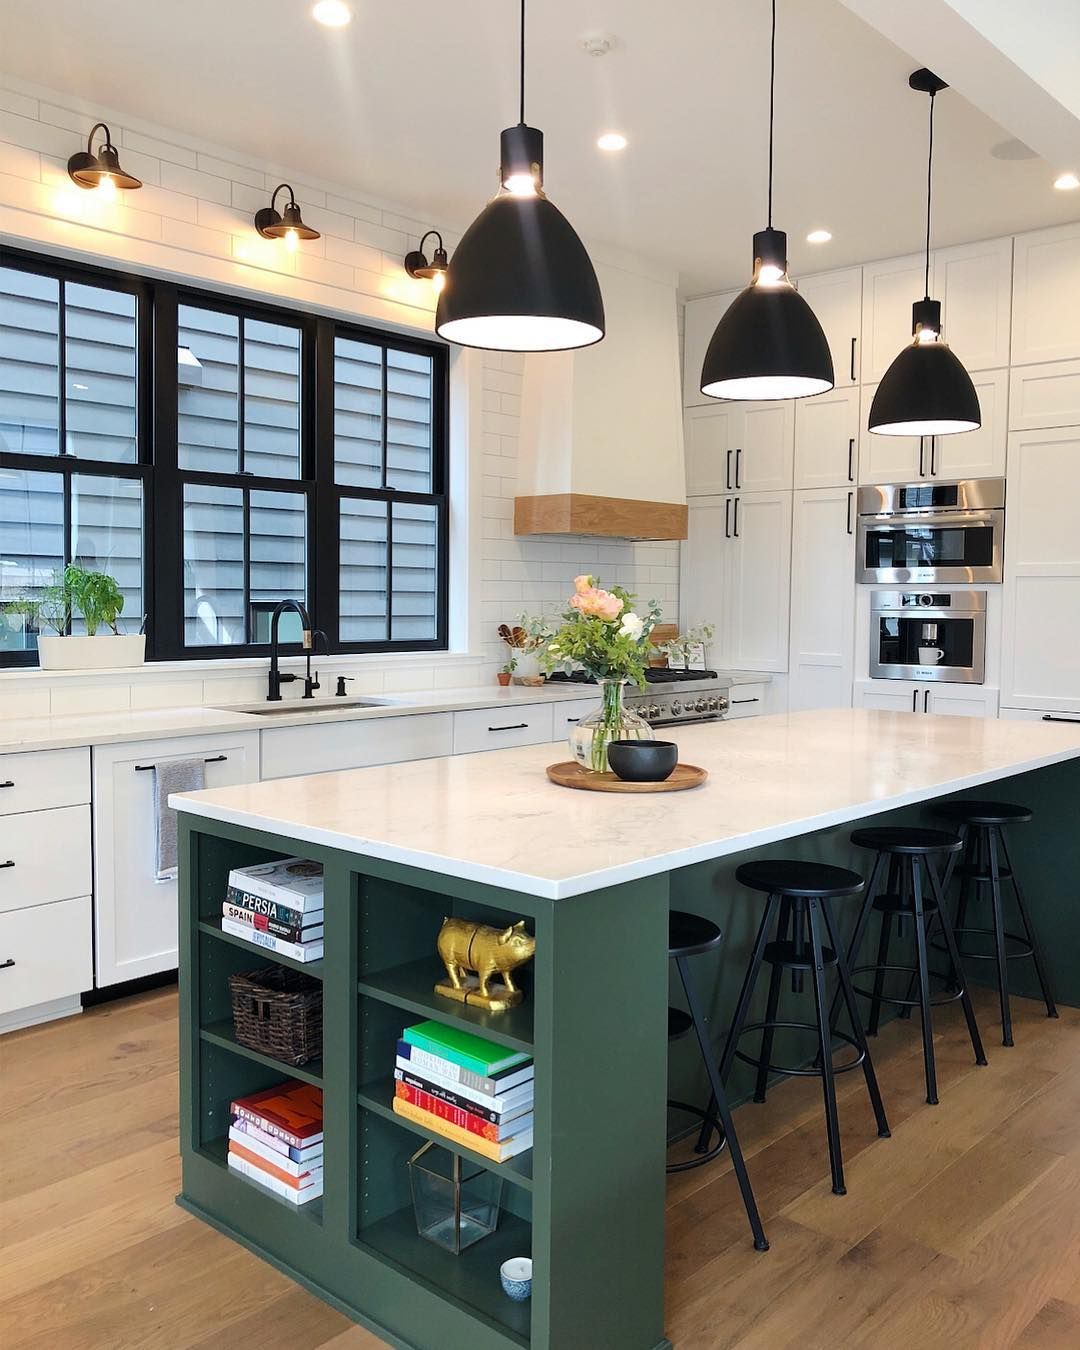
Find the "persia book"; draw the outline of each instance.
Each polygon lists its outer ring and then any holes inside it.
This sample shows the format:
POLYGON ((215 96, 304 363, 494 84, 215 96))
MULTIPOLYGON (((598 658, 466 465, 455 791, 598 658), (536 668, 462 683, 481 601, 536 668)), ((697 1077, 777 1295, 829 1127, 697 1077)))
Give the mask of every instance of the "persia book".
POLYGON ((533 1143, 533 1132, 531 1128, 501 1143, 494 1143, 455 1126, 418 1108, 412 1104, 395 1096, 392 1103, 393 1111, 439 1135, 496 1162, 504 1162, 531 1148, 533 1143))
POLYGON ((271 1164, 280 1168, 289 1176, 300 1177, 321 1172, 323 1165, 323 1154, 321 1144, 313 1157, 296 1160, 238 1127, 234 1124, 229 1131, 229 1149, 240 1151, 243 1157, 245 1150, 271 1164))
POLYGON ((451 1061, 479 1075, 494 1076, 501 1071, 531 1063, 529 1054, 508 1050, 471 1033, 433 1021, 427 1021, 405 1028, 403 1038, 410 1044, 451 1061))
POLYGON ((316 940, 322 940, 324 932, 321 918, 310 926, 302 926, 298 923, 286 923, 227 901, 222 905, 222 916, 236 923, 250 926, 285 942, 301 944, 316 940))
POLYGON ((322 1157, 324 1146, 322 1141, 300 1148, 291 1146, 284 1140, 273 1135, 252 1121, 233 1116, 230 1127, 230 1139, 237 1133, 241 1138, 256 1141, 272 1150, 278 1155, 289 1159, 294 1162, 311 1164, 322 1157))
POLYGON ((248 895, 276 902, 303 913, 323 908, 324 882, 322 864, 299 858, 291 858, 283 860, 234 869, 229 873, 228 886, 241 891, 248 895))
POLYGON ((534 1070, 532 1062, 519 1068, 507 1069, 496 1075, 484 1075, 475 1073, 448 1059, 415 1046, 404 1040, 397 1042, 397 1056, 420 1073, 435 1073, 450 1081, 460 1083, 475 1091, 490 1095, 504 1093, 534 1079, 534 1070))
POLYGON ((282 1198, 298 1206, 321 1196, 323 1192, 323 1181, 321 1177, 313 1185, 298 1189, 274 1178, 235 1154, 230 1153, 227 1160, 229 1168, 234 1170, 248 1179, 266 1187, 282 1198))
POLYGON ((223 932, 302 963, 323 959, 324 945, 321 939, 308 943, 300 943, 288 942, 263 932, 247 923, 238 922, 222 916, 221 927, 223 932))
POLYGON ((463 1110, 471 1112, 492 1123, 532 1111, 534 1094, 532 1080, 512 1092, 501 1096, 491 1096, 475 1092, 431 1073, 420 1075, 410 1068, 408 1061, 397 1060, 394 1073, 395 1079, 427 1093, 463 1110))
POLYGON ((264 897, 248 893, 230 885, 226 895, 225 902, 261 915, 273 921, 288 924, 313 924, 323 922, 324 909, 322 905, 313 908, 299 909, 279 900, 269 900, 264 897))
POLYGON ((491 1123, 470 1112, 455 1106, 399 1080, 395 1086, 395 1096, 444 1121, 490 1142, 499 1143, 533 1127, 533 1116, 531 1112, 503 1122, 491 1123))
POLYGON ((296 1148, 306 1147, 323 1141, 323 1101, 321 1088, 296 1080, 288 1080, 276 1086, 233 1100, 229 1107, 232 1115, 251 1121, 262 1129, 296 1148))

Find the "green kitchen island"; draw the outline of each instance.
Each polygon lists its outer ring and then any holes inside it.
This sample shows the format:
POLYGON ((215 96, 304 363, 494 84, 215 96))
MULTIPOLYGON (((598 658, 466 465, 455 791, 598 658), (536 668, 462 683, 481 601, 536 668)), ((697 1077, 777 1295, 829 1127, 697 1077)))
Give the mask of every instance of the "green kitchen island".
MULTIPOLYGON (((622 796, 568 791, 545 780, 544 767, 565 755, 562 746, 545 745, 238 786, 173 797, 180 815, 181 1204, 396 1346, 422 1350, 659 1350, 670 1345, 663 1332, 664 1224, 669 906, 695 910, 721 921, 727 941, 707 984, 718 1043, 761 909, 730 882, 736 864, 762 853, 850 861, 849 828, 868 817, 906 819, 941 797, 968 793, 1027 801, 1037 818, 1013 847, 1063 1002, 1080 1003, 1080 926, 1058 895, 1074 896, 1080 860, 1076 824, 1080 790, 1080 726, 839 710, 686 727, 678 730, 682 760, 708 768, 708 782, 689 793, 622 796), (325 869, 325 957, 302 968, 324 984, 323 1058, 295 1071, 233 1039, 227 976, 269 962, 294 963, 221 932, 221 905, 230 868, 294 855, 318 860, 325 869), (430 1018, 468 1029, 535 1059, 535 1136, 532 1151, 495 1165, 393 1113, 395 1044, 405 1026, 430 1018), (226 1169, 230 1101, 290 1077, 318 1083, 324 1092, 324 1197, 297 1208, 226 1169), (501 1015, 436 996, 438 930, 448 914, 505 926, 522 917, 537 941, 523 1004, 501 1015), (431 1138, 502 1178, 502 1217, 497 1232, 455 1258, 417 1235, 407 1159, 431 1138), (516 1304, 501 1291, 498 1267, 510 1256, 533 1257, 533 1299, 516 1304)), ((673 1096, 708 1096, 698 1065, 672 1057, 673 1096)))

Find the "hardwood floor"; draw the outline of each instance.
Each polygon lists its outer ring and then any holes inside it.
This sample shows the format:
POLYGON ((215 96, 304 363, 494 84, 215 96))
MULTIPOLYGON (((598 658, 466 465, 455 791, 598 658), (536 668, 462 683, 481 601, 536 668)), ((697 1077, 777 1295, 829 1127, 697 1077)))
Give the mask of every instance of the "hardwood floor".
MULTIPOLYGON (((841 1118, 849 1194, 831 1195, 817 1082, 789 1079, 761 1106, 744 1106, 736 1117, 773 1250, 754 1253, 727 1160, 670 1178, 668 1219, 668 1333, 678 1350, 844 1346, 846 1350, 1066 1350, 1080 1346, 1080 1010, 1062 1009, 1061 1021, 1047 1021, 1039 1005, 1014 999, 1016 1048, 997 1045, 994 999, 981 993, 977 1000, 991 1064, 977 1070, 953 1008, 943 1012, 937 1043, 941 1107, 925 1107, 918 1023, 890 1023, 879 1038, 876 1057, 894 1138, 879 1142, 859 1075, 842 1078, 841 1118)), ((178 1185, 175 993, 164 991, 97 1008, 79 1018, 0 1037, 0 1345, 10 1350, 375 1350, 384 1344, 173 1204, 178 1185)))

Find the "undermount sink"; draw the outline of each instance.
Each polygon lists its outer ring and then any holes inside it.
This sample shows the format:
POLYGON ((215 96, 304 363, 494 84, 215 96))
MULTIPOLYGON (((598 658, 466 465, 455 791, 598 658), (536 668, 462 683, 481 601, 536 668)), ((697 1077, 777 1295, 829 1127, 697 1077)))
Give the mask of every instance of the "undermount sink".
POLYGON ((215 711, 263 716, 278 716, 302 714, 319 714, 337 711, 393 706, 390 700, 355 698, 324 698, 309 700, 288 700, 216 707, 215 711))

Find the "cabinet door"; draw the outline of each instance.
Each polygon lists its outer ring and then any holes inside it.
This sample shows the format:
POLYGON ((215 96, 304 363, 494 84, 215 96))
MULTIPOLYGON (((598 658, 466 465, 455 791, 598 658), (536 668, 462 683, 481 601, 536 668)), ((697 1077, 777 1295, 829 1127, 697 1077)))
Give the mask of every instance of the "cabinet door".
POLYGON ((792 568, 789 706, 791 710, 851 706, 852 694, 855 615, 855 510, 854 489, 830 488, 794 492, 792 552, 799 565, 792 568))
POLYGON ((712 404, 713 400, 701 393, 700 386, 703 360, 714 331, 721 317, 740 290, 733 290, 728 292, 687 301, 684 312, 684 340, 683 349, 684 403, 687 407, 712 404))
POLYGON ((860 376, 865 383, 878 384, 898 353, 912 339, 912 305, 924 295, 924 258, 917 254, 866 265, 863 269, 863 351, 860 376))
POLYGON ((860 682, 855 687, 853 705, 858 708, 912 713, 917 710, 921 712, 922 698, 920 689, 910 683, 877 680, 860 682))
POLYGON ((795 400, 744 403, 740 438, 735 451, 735 489, 744 492, 774 491, 791 488, 792 481, 794 446, 795 400))
POLYGON ((977 430, 932 438, 928 463, 929 476, 947 479, 998 477, 1005 475, 1007 436, 1008 370, 1002 369, 973 373, 972 377, 980 405, 982 424, 977 430))
POLYGON ((858 452, 860 391, 857 387, 840 388, 795 402, 795 421, 794 483, 796 488, 822 488, 839 486, 856 481, 858 452))
POLYGON ((724 611, 720 619, 726 632, 726 663, 735 669, 785 672, 788 664, 792 492, 741 494, 734 498, 731 519, 730 564, 727 570, 724 611))
POLYGON ((680 618, 683 631, 704 623, 716 624, 715 659, 720 667, 734 665, 729 654, 726 590, 732 545, 731 526, 735 499, 725 496, 711 496, 694 499, 689 502, 687 536, 680 546, 680 618))
POLYGON ((838 388, 857 384, 859 379, 862 296, 862 268, 853 268, 800 278, 797 284, 799 292, 809 303, 825 333, 833 359, 835 384, 838 388))
POLYGON ((1080 358, 1080 222, 1015 236, 1014 245, 1014 272, 1011 361, 1013 365, 1080 358))
POLYGON ((1008 422, 1010 430, 1019 431, 1080 425, 1080 359, 1012 368, 1011 372, 1008 422))
POLYGON ((983 688, 967 689, 960 687, 947 688, 931 685, 926 687, 920 700, 920 708, 929 714, 995 718, 997 714, 997 692, 983 688))
POLYGON ((942 302, 944 336, 967 370, 972 372, 1008 366, 1009 362, 1012 279, 1012 238, 1008 237, 935 251, 933 262, 933 296, 942 302))
POLYGON ((686 475, 688 495, 697 496, 713 495, 734 489, 735 451, 742 437, 744 403, 710 400, 708 406, 687 409, 685 416, 686 475))
POLYGON ((927 439, 915 436, 899 436, 883 435, 870 432, 867 425, 872 401, 878 385, 863 385, 861 393, 859 464, 859 482, 869 484, 917 481, 922 477, 929 458, 929 443, 927 439))

